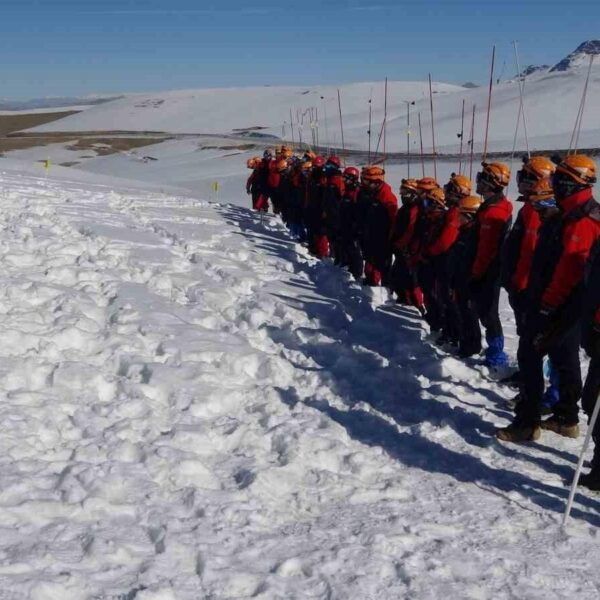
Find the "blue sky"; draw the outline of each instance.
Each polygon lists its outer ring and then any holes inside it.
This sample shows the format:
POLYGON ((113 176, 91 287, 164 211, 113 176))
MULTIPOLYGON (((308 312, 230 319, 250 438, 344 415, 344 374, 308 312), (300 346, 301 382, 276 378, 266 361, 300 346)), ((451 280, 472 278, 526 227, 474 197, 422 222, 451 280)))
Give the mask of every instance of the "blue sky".
POLYGON ((222 0, 0 0, 3 15, 0 24, 0 97, 13 98, 218 86, 329 83, 383 79, 425 79, 430 70, 435 80, 462 83, 468 80, 486 82, 492 43, 498 46, 497 72, 507 77, 515 73, 511 42, 518 39, 522 64, 555 63, 585 39, 600 38, 600 1, 536 0, 460 1, 442 0, 405 2, 401 0, 258 1, 222 0))

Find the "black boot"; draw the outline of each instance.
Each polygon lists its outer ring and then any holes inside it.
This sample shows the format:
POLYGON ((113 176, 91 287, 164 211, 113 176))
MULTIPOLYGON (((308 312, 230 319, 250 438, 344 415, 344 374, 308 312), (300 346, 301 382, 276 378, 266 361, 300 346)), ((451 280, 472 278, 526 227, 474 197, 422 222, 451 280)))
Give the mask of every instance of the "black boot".
POLYGON ((600 447, 598 444, 599 441, 594 440, 595 447, 594 450, 594 454, 591 463, 591 469, 589 473, 580 476, 579 483, 581 486, 593 491, 600 491, 600 447))

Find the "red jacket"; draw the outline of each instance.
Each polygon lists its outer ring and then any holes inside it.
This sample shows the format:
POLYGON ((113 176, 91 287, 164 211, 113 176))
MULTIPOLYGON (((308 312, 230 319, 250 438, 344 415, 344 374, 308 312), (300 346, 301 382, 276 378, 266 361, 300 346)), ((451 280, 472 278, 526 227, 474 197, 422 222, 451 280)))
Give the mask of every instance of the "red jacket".
POLYGON ((393 231, 398 208, 398 201, 389 184, 384 181, 377 193, 377 199, 385 208, 388 214, 390 223, 389 234, 390 238, 393 231))
POLYGON ((277 170, 277 161, 274 159, 269 162, 269 168, 267 180, 267 185, 271 188, 278 188, 280 184, 281 178, 280 174, 277 170))
POLYGON ((541 224, 541 220, 538 212, 531 202, 526 202, 520 212, 518 217, 522 220, 523 233, 516 266, 515 270, 511 279, 511 283, 516 293, 525 290, 527 287, 535 249, 541 224))
POLYGON ((394 241, 394 247, 398 250, 406 250, 413 238, 419 214, 419 208, 416 203, 410 206, 405 206, 401 209, 398 210, 397 215, 398 220, 395 232, 396 237, 394 241), (400 217, 401 212, 407 216, 406 221, 404 224, 399 221, 405 220, 400 217), (399 228, 403 228, 400 232, 399 228))
POLYGON ((491 202, 485 201, 478 211, 476 216, 479 227, 477 243, 477 248, 471 274, 473 279, 479 279, 483 277, 493 261, 498 255, 502 241, 512 214, 512 205, 505 196, 501 196, 498 200, 491 202))
POLYGON ((566 198, 560 203, 564 214, 563 218, 566 222, 562 235, 562 251, 551 280, 544 292, 542 298, 542 306, 546 309, 551 311, 557 309, 566 301, 573 290, 583 279, 586 262, 593 244, 600 236, 600 222, 588 216, 576 220, 568 221, 569 214, 592 199, 592 189, 588 188, 566 198))
POLYGON ((425 249, 425 254, 429 256, 438 256, 446 252, 452 247, 458 236, 460 226, 459 217, 459 212, 458 207, 451 207, 444 216, 444 223, 440 235, 425 249))

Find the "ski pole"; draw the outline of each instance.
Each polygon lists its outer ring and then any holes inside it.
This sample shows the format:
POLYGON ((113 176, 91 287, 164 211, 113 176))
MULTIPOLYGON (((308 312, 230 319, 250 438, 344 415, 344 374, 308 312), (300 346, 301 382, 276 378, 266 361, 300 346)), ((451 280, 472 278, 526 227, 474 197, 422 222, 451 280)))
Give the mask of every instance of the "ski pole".
MULTIPOLYGON (((600 411, 600 393, 596 400, 593 413, 588 425, 588 428, 573 479, 565 511, 562 522, 564 528, 570 515, 580 476, 583 465, 585 454, 589 445, 597 418, 600 411)), ((593 367, 590 364, 590 369, 593 367)))

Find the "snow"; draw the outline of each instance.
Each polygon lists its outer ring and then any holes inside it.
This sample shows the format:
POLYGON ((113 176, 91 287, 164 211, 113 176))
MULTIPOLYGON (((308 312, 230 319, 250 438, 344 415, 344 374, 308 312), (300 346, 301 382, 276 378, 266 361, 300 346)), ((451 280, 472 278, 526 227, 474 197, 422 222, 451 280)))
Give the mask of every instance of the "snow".
MULTIPOLYGON (((319 112, 319 138, 321 145, 341 147, 336 87, 307 86, 300 88, 278 87, 190 90, 131 96, 92 108, 82 113, 38 127, 34 131, 64 131, 119 130, 239 135, 241 129, 262 128, 257 133, 292 139, 289 123, 289 111, 294 110, 294 140, 299 140, 295 113, 315 106, 319 112)), ((551 150, 568 147, 579 106, 587 69, 574 67, 564 72, 534 74, 526 79, 525 102, 528 132, 532 149, 551 150)), ((458 152, 460 140, 462 99, 466 102, 465 142, 469 136, 472 105, 476 105, 475 150, 482 151, 487 107, 487 86, 469 89, 442 83, 434 83, 434 104, 437 150, 444 153, 458 152)), ((389 107, 386 142, 388 152, 404 152, 406 145, 406 101, 416 101, 411 108, 412 151, 417 152, 419 145, 417 114, 421 114, 425 151, 432 150, 430 109, 427 82, 389 82, 389 107)), ((346 148, 365 149, 368 144, 368 99, 373 96, 372 146, 376 146, 383 117, 383 82, 340 85, 346 148)), ((494 86, 488 150, 511 151, 520 101, 518 83, 513 79, 494 86)), ((600 130, 600 104, 593 100, 600 95, 600 65, 596 65, 592 71, 582 129, 581 147, 597 147, 600 130)), ((311 141, 310 119, 306 115, 302 129, 302 140, 311 141)), ((526 148, 522 125, 516 142, 518 151, 526 148)))
MULTIPOLYGON (((571 524, 565 532, 558 526, 580 443, 545 433, 540 442, 521 447, 494 443, 493 429, 511 418, 506 402, 513 392, 496 384, 474 360, 463 363, 432 346, 416 313, 391 303, 383 290, 363 290, 334 265, 311 258, 271 216, 263 223, 244 206, 203 201, 182 193, 161 194, 152 178, 136 189, 131 181, 60 167, 40 178, 5 159, 0 162, 0 254, 3 263, 0 305, 3 339, 0 351, 0 585, 3 598, 62 599, 130 598, 153 600, 213 598, 493 598, 598 598, 598 498, 578 494, 571 524)), ((502 304, 511 353, 515 352, 514 329, 506 303, 502 304)), ((209 178, 216 155, 203 174, 209 178)), ((238 204, 250 204, 239 192, 238 204)))

